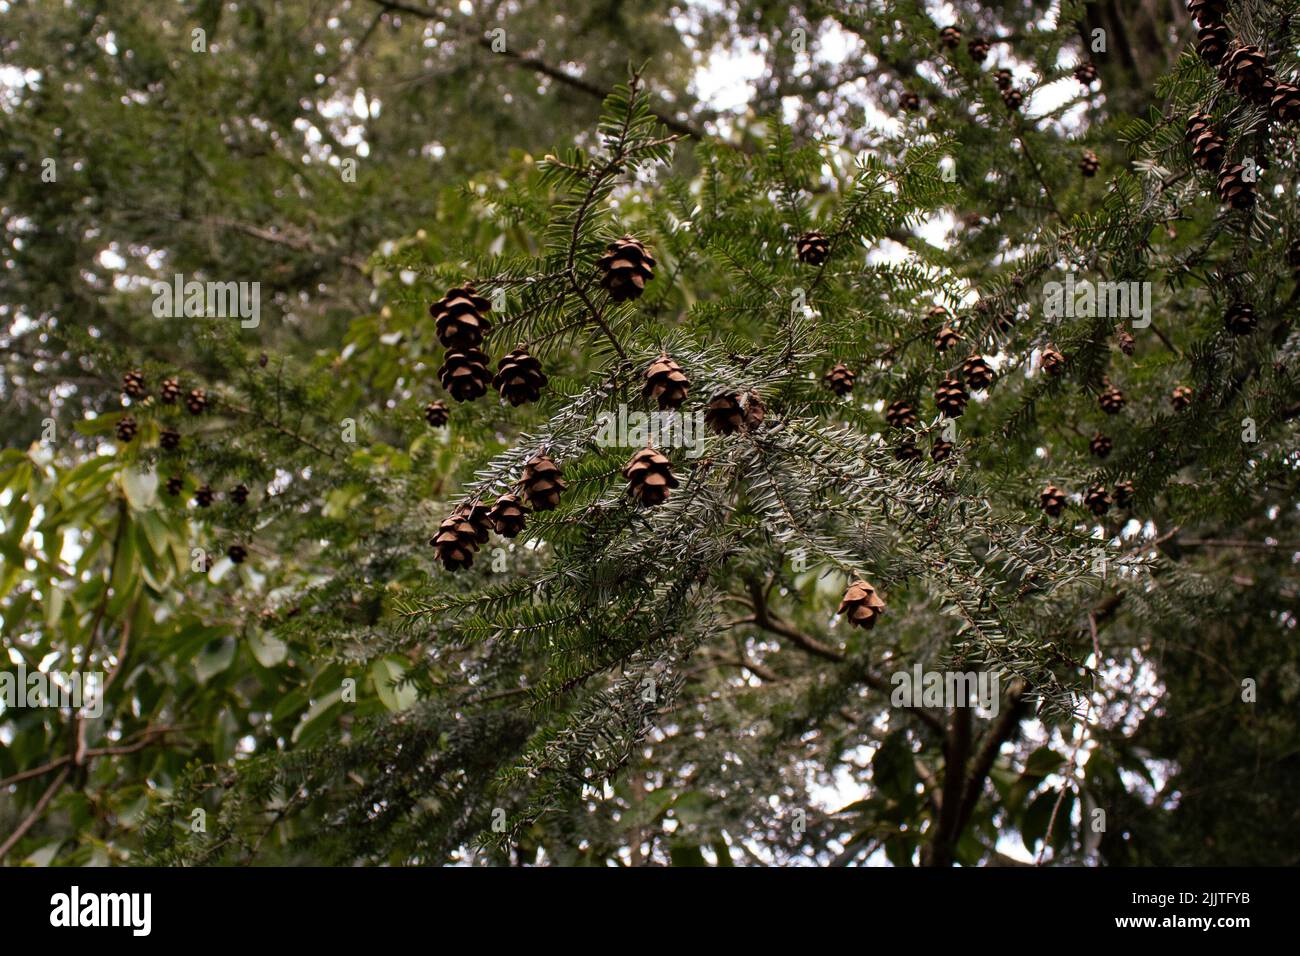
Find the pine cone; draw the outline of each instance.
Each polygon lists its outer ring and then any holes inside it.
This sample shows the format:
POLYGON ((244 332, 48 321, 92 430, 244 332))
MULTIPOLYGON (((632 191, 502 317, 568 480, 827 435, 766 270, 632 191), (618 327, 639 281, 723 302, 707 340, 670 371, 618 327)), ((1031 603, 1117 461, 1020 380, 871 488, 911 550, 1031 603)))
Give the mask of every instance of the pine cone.
POLYGON ((138 432, 138 427, 134 418, 129 415, 125 415, 117 422, 116 429, 116 435, 119 441, 124 443, 128 443, 134 439, 138 432))
POLYGON ((860 579, 850 584, 843 597, 837 613, 847 616, 849 623, 855 626, 870 630, 875 624, 880 615, 884 612, 886 605, 874 587, 860 579))
POLYGON ((934 342, 936 349, 940 352, 945 352, 961 341, 962 337, 955 329, 949 326, 943 326, 936 335, 934 342))
POLYGON ((1089 446, 1091 454, 1098 458, 1103 459, 1109 456, 1113 449, 1113 440, 1098 431, 1096 431, 1090 442, 1089 446))
POLYGON ((1175 411, 1182 411, 1189 407, 1192 402, 1194 396, 1194 392, 1189 386, 1183 385, 1179 385, 1174 388, 1171 394, 1171 403, 1175 411))
POLYGON ((1197 38, 1196 47, 1198 53, 1209 65, 1217 65, 1221 63, 1230 43, 1230 35, 1226 26, 1221 23, 1211 23, 1200 28, 1197 38))
POLYGON ((950 314, 948 309, 944 306, 940 304, 933 304, 929 309, 927 314, 930 321, 944 326, 950 314))
POLYGON ((241 483, 235 486, 229 493, 229 497, 232 503, 241 506, 247 502, 250 492, 248 488, 245 484, 241 483))
POLYGON ((819 232, 813 231, 800 236, 797 242, 796 250, 799 261, 814 266, 821 266, 828 256, 829 248, 829 240, 819 232))
POLYGON ((462 502, 454 510, 452 515, 465 519, 473 529, 475 536, 476 543, 480 545, 488 541, 493 527, 489 517, 490 511, 488 506, 479 502, 462 502))
POLYGON ((1040 364, 1045 373, 1052 376, 1057 376, 1063 372, 1065 364, 1065 360, 1063 355, 1051 347, 1047 347, 1040 353, 1040 364))
POLYGON ((459 402, 476 399, 484 395, 492 381, 492 376, 488 368, 489 358, 481 349, 473 348, 465 351, 449 350, 445 353, 443 365, 438 369, 437 374, 440 382, 453 399, 459 402))
POLYGON ((523 403, 537 401, 540 396, 540 391, 548 382, 547 376, 542 372, 539 361, 525 349, 519 348, 509 353, 500 360, 497 373, 492 384, 513 408, 523 403))
POLYGON ((1202 128, 1192 141, 1192 160, 1198 167, 1211 172, 1217 172, 1222 165, 1226 154, 1226 141, 1211 128, 1202 128))
POLYGON ((1023 102, 1023 95, 1020 91, 1013 88, 1009 88, 1002 91, 1001 94, 1004 103, 1010 111, 1016 112, 1021 109, 1023 102))
POLYGON ((449 409, 443 401, 439 400, 428 403, 425 407, 424 414, 427 423, 432 427, 438 428, 446 426, 449 420, 449 409))
POLYGON ((227 550, 227 557, 236 565, 241 564, 246 560, 248 552, 246 548, 239 544, 231 544, 227 550))
POLYGON ((824 377, 824 382, 836 395, 842 397, 851 393, 856 375, 842 363, 837 363, 824 377))
POLYGON ((917 419, 915 411, 908 401, 900 399, 893 402, 886 409, 885 416, 887 423, 894 428, 903 429, 915 426, 917 419))
POLYGON ((972 355, 964 362, 962 370, 967 383, 972 390, 981 391, 988 389, 992 384, 995 378, 995 373, 991 366, 979 355, 972 355))
POLYGON ((931 449, 931 457, 933 461, 937 462, 945 460, 952 456, 954 449, 954 443, 943 439, 937 439, 933 441, 931 449))
POLYGON ((937 407, 941 413, 950 418, 960 417, 963 413, 970 396, 958 378, 950 376, 944 379, 936 390, 934 398, 937 407))
POLYGON ((994 82, 999 91, 1005 91, 1011 88, 1013 84, 1013 75, 1010 70, 1003 68, 995 71, 993 75, 994 82))
POLYGON ((744 402, 745 415, 744 420, 745 427, 751 431, 757 429, 765 419, 766 407, 757 392, 752 390, 747 393, 744 402))
POLYGON ((463 351, 480 348, 486 334, 492 330, 492 322, 483 314, 491 311, 491 302, 479 294, 471 284, 449 289, 444 297, 430 305, 429 312, 435 321, 435 331, 441 345, 448 350, 463 351))
POLYGON ((488 513, 488 518, 497 534, 507 538, 514 538, 524 529, 529 511, 520 498, 514 494, 506 494, 499 497, 488 513))
POLYGON ((165 489, 168 494, 173 497, 178 496, 183 489, 184 485, 184 479, 178 475, 173 475, 166 480, 165 489))
POLYGON ((1277 121, 1286 123, 1300 120, 1300 87, 1289 83, 1278 82, 1274 85, 1269 104, 1270 113, 1277 121))
POLYGON ((562 479, 562 470, 550 458, 543 455, 536 455, 525 464, 521 478, 522 494, 525 501, 533 511, 539 512, 553 510, 558 506, 560 495, 568 487, 562 479))
POLYGON ((1121 390, 1112 385, 1101 392, 1098 399, 1100 408, 1107 414, 1111 415, 1118 414, 1127 403, 1121 390))
POLYGON ((1132 501, 1135 495, 1135 488, 1133 482, 1129 480, 1122 480, 1116 483, 1113 496, 1114 503, 1119 507, 1126 508, 1132 501))
POLYGON ((1224 57, 1220 69, 1220 74, 1239 95, 1250 100, 1258 101, 1267 88, 1267 80, 1271 79, 1272 71, 1268 64, 1265 52, 1256 46, 1237 43, 1232 45, 1224 57))
POLYGON ((1253 308, 1249 303, 1241 302, 1233 302, 1227 309, 1224 320, 1226 329, 1233 335, 1242 336, 1249 334, 1255 330, 1257 323, 1253 308))
POLYGON ((689 393, 690 381, 676 362, 664 353, 646 369, 642 394, 645 399, 653 399, 657 401, 659 410, 675 410, 681 407, 689 393))
POLYGON ((191 415, 200 415, 208 408, 208 400, 205 390, 201 388, 194 388, 189 393, 186 400, 187 409, 191 415))
POLYGON ((707 427, 714 432, 723 435, 730 435, 740 430, 744 423, 744 412, 740 405, 739 396, 734 393, 719 393, 710 399, 704 413, 704 420, 707 427))
POLYGON ((131 370, 124 374, 123 378, 122 391, 131 398, 137 400, 142 399, 148 395, 144 374, 139 370, 131 370))
POLYGON ((1201 132, 1215 129, 1215 121, 1210 114, 1203 112, 1195 112, 1188 117, 1186 125, 1185 138, 1188 143, 1192 143, 1201 132))
POLYGON ((194 500, 197 506, 203 508, 211 507, 215 499, 215 493, 210 485, 204 484, 196 490, 194 500))
POLYGON ((1116 334, 1116 341, 1119 348, 1124 354, 1130 356, 1134 354, 1136 343, 1134 338, 1128 331, 1120 329, 1116 334))
POLYGON ((656 260, 644 244, 629 234, 619 239, 609 244, 606 254, 599 259, 597 265, 603 274, 600 283, 614 301, 619 302, 639 298, 644 291, 645 284, 652 280, 656 260))
POLYGON ((1040 494, 1040 505, 1043 511, 1052 518, 1059 517, 1063 510, 1066 503, 1065 493, 1050 483, 1040 494))
POLYGON ((1095 152, 1089 149, 1084 149, 1079 162, 1080 171, 1084 177, 1093 177, 1098 171, 1100 167, 1100 162, 1099 158, 1095 152))
POLYGON ((908 112, 915 112, 919 110, 921 106, 921 101, 919 96, 915 92, 905 91, 899 96, 899 105, 902 110, 908 112))
POLYGON ((1212 23, 1221 23, 1227 10, 1228 0, 1187 0, 1187 8, 1190 15, 1202 26, 1212 23))
POLYGON ((897 460, 905 462, 913 462, 918 461, 922 458, 922 454, 915 440, 910 437, 904 437, 895 447, 894 452, 894 456, 897 460))
POLYGON ((159 442, 161 449, 168 451, 174 451, 180 446, 182 437, 179 431, 169 427, 165 427, 160 431, 159 438, 159 442))
POLYGON ((677 488, 680 484, 672 473, 669 458, 648 446, 634 454, 622 471, 623 476, 627 479, 631 495, 643 505, 654 506, 663 503, 672 488, 677 488))
POLYGON ((1101 516, 1107 513, 1111 503, 1111 499, 1104 486, 1098 484, 1091 486, 1085 494, 1083 503, 1095 516, 1101 516))
POLYGON ((956 49, 960 44, 962 32, 958 26, 954 25, 950 25, 942 28, 939 32, 939 38, 942 46, 948 49, 956 49))
POLYGON ((969 54, 976 63, 981 63, 986 59, 991 48, 991 45, 988 39, 982 36, 977 36, 972 38, 968 41, 967 48, 969 54))
POLYGON ((454 571, 469 568, 472 564, 480 543, 478 530, 470 520, 469 512, 458 508, 441 522, 437 532, 430 542, 436 552, 438 558, 447 570, 454 571))
POLYGON ((163 380, 160 385, 159 396, 161 401, 166 404, 175 404, 178 400, 181 394, 181 387, 177 378, 171 377, 163 380))

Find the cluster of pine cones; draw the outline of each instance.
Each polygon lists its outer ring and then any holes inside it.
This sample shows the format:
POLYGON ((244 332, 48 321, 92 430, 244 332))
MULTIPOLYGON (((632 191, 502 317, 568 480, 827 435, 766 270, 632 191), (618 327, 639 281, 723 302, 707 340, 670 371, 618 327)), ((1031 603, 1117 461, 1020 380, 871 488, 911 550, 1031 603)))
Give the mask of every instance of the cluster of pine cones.
MULTIPOLYGON (((1083 496, 1083 503, 1093 515, 1100 517, 1108 512, 1112 504, 1122 508, 1130 505, 1135 495, 1135 487, 1131 481, 1122 480, 1116 483, 1113 493, 1107 491, 1105 485, 1097 483, 1090 485, 1083 496)), ((1040 494, 1040 507, 1050 517, 1055 518, 1061 515, 1067 502, 1066 493, 1053 484, 1048 484, 1040 494)))

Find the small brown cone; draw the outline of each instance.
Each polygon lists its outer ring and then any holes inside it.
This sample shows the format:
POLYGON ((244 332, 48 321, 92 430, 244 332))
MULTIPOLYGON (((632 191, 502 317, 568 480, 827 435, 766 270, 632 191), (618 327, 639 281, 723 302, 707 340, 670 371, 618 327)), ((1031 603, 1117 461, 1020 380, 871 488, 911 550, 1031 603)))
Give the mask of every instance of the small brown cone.
POLYGON ((1058 376, 1064 371, 1065 365, 1065 358, 1061 353, 1050 347, 1043 350, 1040 356, 1040 363, 1042 368, 1045 373, 1053 377, 1058 376))
POLYGON ((843 397, 851 393, 854 385, 855 375, 849 368, 842 363, 837 363, 824 377, 825 384, 838 396, 843 397))
POLYGON ((1014 79, 1011 71, 1004 68, 1000 68, 993 73, 993 80, 996 87, 1001 91, 1005 91, 1011 89, 1014 79))
POLYGON ((915 426, 917 419, 915 410, 908 401, 900 399, 890 403, 885 412, 885 417, 888 424, 894 428, 903 429, 915 426))
POLYGON ((1279 122, 1288 123, 1300 120, 1300 87, 1293 84, 1278 82, 1273 88, 1269 103, 1269 110, 1273 118, 1279 122))
POLYGON ((1122 391, 1113 385, 1109 385, 1106 389, 1101 392, 1098 399, 1099 407, 1107 414, 1112 415, 1117 414, 1124 408, 1126 401, 1122 391))
POLYGON ((643 294, 646 283, 652 280, 656 261, 650 251, 641 241, 629 234, 609 244, 605 255, 599 259, 597 265, 602 274, 600 283, 614 301, 620 302, 638 298, 643 294))
POLYGON ((1216 172, 1221 168, 1226 154, 1226 144, 1222 137, 1213 129, 1201 129, 1192 140, 1192 159, 1197 166, 1207 171, 1216 172))
POLYGON ((732 435, 744 426, 745 416, 738 395, 734 393, 719 393, 710 399, 704 413, 705 426, 713 432, 724 435, 732 435))
POLYGON ((1221 63, 1229 47, 1230 41, 1230 35, 1226 26, 1221 23, 1211 23, 1201 27, 1198 32, 1196 43, 1196 49, 1201 58, 1211 65, 1216 66, 1221 63))
POLYGON ((859 579, 850 584, 843 597, 837 613, 844 615, 851 625, 869 630, 873 628, 877 620, 886 608, 885 603, 874 587, 865 581, 859 579))
POLYGON ((249 489, 245 484, 240 483, 230 490, 229 495, 231 502, 237 505, 244 505, 248 500, 250 493, 249 489))
POLYGON ((512 407, 516 407, 524 403, 537 401, 540 396, 540 392, 548 383, 547 377, 541 370, 540 362, 524 348, 519 348, 507 354, 500 360, 497 374, 492 383, 503 399, 509 402, 512 407))
POLYGON ((961 334, 951 327, 944 325, 936 335, 934 342, 936 349, 940 352, 945 352, 960 342, 962 338, 961 334))
POLYGON ((1189 15, 1199 23, 1202 27, 1208 24, 1222 22, 1226 13, 1228 5, 1228 0, 1187 0, 1187 8, 1189 15))
POLYGON ((1074 76, 1076 80, 1085 86, 1089 86, 1098 79, 1098 71, 1096 66, 1091 60, 1083 62, 1077 66, 1074 72, 1074 76))
POLYGON ((1116 343, 1122 353, 1128 356, 1133 355, 1136 347, 1136 342, 1133 336, 1125 330, 1120 329, 1116 334, 1116 343))
POLYGON ((1084 497, 1084 503, 1094 515, 1101 516, 1107 513, 1112 502, 1105 486, 1097 484, 1090 487, 1084 497))
POLYGON ((653 506, 661 504, 668 496, 670 489, 679 487, 679 482, 673 474, 669 458, 648 446, 634 454, 622 471, 623 476, 627 479, 630 494, 643 505, 653 506))
POLYGON ((979 355, 971 356, 964 362, 962 371, 967 383, 972 390, 980 391, 988 389, 994 382, 996 374, 990 365, 979 355))
POLYGON ((168 451, 176 450, 180 446, 182 439, 181 432, 169 427, 164 427, 159 434, 159 444, 162 449, 168 451))
POLYGON ((1135 495, 1135 487, 1133 482, 1129 480, 1120 480, 1115 486, 1113 496, 1114 503, 1119 507, 1124 508, 1128 507, 1131 503, 1135 495))
POLYGON ((562 470, 548 456, 536 455, 525 464, 521 478, 521 486, 523 498, 534 511, 540 512, 554 509, 558 506, 560 495, 568 487, 562 479, 562 470))
POLYGON ((209 404, 205 390, 201 388, 194 388, 189 393, 186 400, 186 405, 190 414, 195 415, 202 414, 207 408, 209 404))
POLYGON ((475 554, 480 544, 478 531, 470 519, 469 513, 458 508, 440 523, 438 530, 430 542, 439 559, 447 570, 452 571, 467 569, 472 565, 475 554))
POLYGON ((943 461, 951 457, 954 451, 954 443, 940 438, 933 441, 931 449, 931 457, 933 461, 938 462, 943 461))
POLYGON ((657 402, 659 410, 675 410, 680 408, 689 394, 690 381, 676 362, 664 353, 647 368, 644 376, 645 380, 642 391, 643 398, 657 402))
POLYGON ((127 415, 118 420, 116 427, 116 436, 118 440, 124 443, 129 443, 134 439, 138 432, 138 426, 135 419, 131 415, 127 415))
POLYGON ((905 437, 894 447, 894 456, 897 460, 905 462, 913 462, 918 461, 922 458, 922 454, 914 438, 910 437, 905 437))
POLYGON ((231 562, 237 565, 242 564, 246 559, 248 554, 247 550, 243 545, 237 544, 231 544, 227 550, 227 556, 231 562))
POLYGON ((1253 308, 1249 303, 1238 301, 1231 303, 1225 314, 1224 321, 1225 327, 1232 335, 1239 336, 1247 335, 1253 332, 1258 324, 1253 308))
POLYGON ((934 398, 937 407, 941 413, 950 418, 961 417, 969 400, 969 394, 963 386, 961 380, 953 376, 949 376, 942 381, 936 390, 934 398))
POLYGON ((1174 388, 1170 396, 1171 404, 1175 411, 1182 411, 1190 406, 1194 397, 1194 392, 1189 386, 1183 385, 1179 385, 1174 388))
POLYGON ((164 379, 160 384, 159 393, 160 400, 164 403, 169 405, 174 404, 179 400, 181 393, 181 387, 179 382, 176 378, 173 377, 164 379))
POLYGON ((1250 179, 1246 166, 1242 164, 1224 165, 1220 172, 1217 184, 1220 201, 1237 209, 1249 208, 1255 204, 1256 183, 1250 179))
POLYGON ((821 266, 828 256, 829 248, 829 242, 826 237, 819 232, 813 231, 804 234, 797 239, 796 250, 797 257, 801 262, 815 266, 821 266))
POLYGON ((143 374, 140 370, 131 370, 124 374, 122 388, 123 393, 129 397, 136 400, 142 399, 148 395, 146 381, 143 374))
POLYGON ((1040 494, 1040 505, 1043 511, 1052 518, 1059 517, 1066 505, 1066 496, 1060 489, 1050 483, 1040 494))
POLYGON ((492 322, 484 315, 491 310, 490 300, 478 294, 472 285, 467 284, 449 290, 444 297, 431 305, 428 310, 435 321, 435 331, 442 346, 448 350, 463 351, 479 348, 492 327, 492 322))
POLYGON ((1100 160, 1096 153, 1089 149, 1084 149, 1079 162, 1080 173, 1085 177, 1094 177, 1100 168, 1100 160))
POLYGON ((962 36, 962 32, 958 26, 954 25, 949 25, 942 28, 939 32, 939 37, 941 45, 948 49, 956 49, 960 44, 962 36))
POLYGON ((450 350, 445 353, 443 365, 438 369, 437 374, 440 382, 453 399, 459 402, 476 399, 485 395, 492 380, 488 367, 489 357, 477 348, 464 351, 450 350))
POLYGON ((975 36, 970 39, 967 44, 967 50, 972 59, 977 63, 981 63, 986 59, 991 48, 991 44, 987 38, 982 36, 975 36))
POLYGON ((506 494, 499 497, 492 507, 487 516, 497 534, 507 538, 515 538, 525 527, 529 510, 516 494, 506 494))
POLYGON ((762 424, 766 415, 766 406, 756 391, 751 390, 746 395, 744 401, 744 423, 746 428, 751 431, 758 429, 762 424))
POLYGON ((1089 446, 1091 454, 1100 459, 1104 459, 1110 455, 1113 450, 1113 440, 1099 431, 1096 431, 1090 441, 1089 446))
POLYGON ((211 507, 215 499, 215 493, 210 485, 204 484, 197 489, 195 493, 194 500, 197 506, 203 508, 211 507))
POLYGON ((438 428, 446 426, 449 420, 449 410, 447 405, 441 400, 437 400, 429 403, 425 406, 424 415, 427 423, 432 427, 438 428))
POLYGON ((1272 69, 1268 65, 1266 55, 1262 49, 1253 45, 1234 43, 1227 51, 1220 66, 1220 74, 1237 93, 1246 99, 1259 102, 1268 90, 1267 81, 1272 77, 1272 69))
POLYGON ((178 475, 172 475, 166 480, 165 489, 167 494, 174 497, 178 496, 184 487, 184 479, 178 475))
POLYGON ((1018 112, 1021 108, 1023 104, 1023 93, 1017 89, 1011 88, 1001 90, 1001 95, 1004 103, 1011 112, 1018 112))

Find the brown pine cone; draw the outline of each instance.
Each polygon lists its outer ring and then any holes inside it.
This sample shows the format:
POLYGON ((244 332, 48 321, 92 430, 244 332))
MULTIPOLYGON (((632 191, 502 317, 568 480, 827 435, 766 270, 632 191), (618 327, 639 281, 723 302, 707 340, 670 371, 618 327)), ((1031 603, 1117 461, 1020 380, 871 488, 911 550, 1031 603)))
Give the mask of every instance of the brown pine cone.
POLYGON ((166 480, 165 489, 168 494, 173 497, 178 496, 183 489, 184 485, 184 479, 178 475, 173 475, 166 480))
POLYGON ((964 362, 962 370, 967 383, 972 390, 981 391, 988 389, 993 383, 995 379, 995 373, 991 366, 979 355, 972 355, 964 362))
POLYGON ((1207 171, 1216 172, 1221 168, 1226 154, 1226 141, 1211 128, 1205 128, 1200 130, 1193 140, 1191 153, 1193 161, 1197 166, 1207 171))
POLYGON ((1134 337, 1127 331, 1122 329, 1117 331, 1116 336, 1116 341, 1119 348, 1124 354, 1130 356, 1134 354, 1136 343, 1134 337))
POLYGON ((829 248, 829 242, 826 237, 819 232, 813 231, 800 236, 797 241, 796 249, 797 257, 801 262, 815 266, 821 266, 828 256, 829 248))
POLYGON ((250 492, 248 488, 245 484, 241 483, 235 486, 229 493, 229 497, 232 503, 242 506, 247 502, 250 492))
POLYGON ((485 395, 493 379, 488 367, 489 358, 482 350, 474 348, 466 351, 449 350, 445 353, 443 365, 438 369, 437 374, 440 382, 453 399, 459 402, 476 399, 485 395))
POLYGON ((837 613, 845 615, 850 624, 868 630, 872 628, 887 606, 873 586, 860 579, 850 584, 843 597, 837 613))
POLYGON ((922 458, 922 454, 915 440, 909 436, 899 441, 894 450, 894 456, 897 460, 907 462, 913 462, 918 461, 922 458))
POLYGON ((645 380, 642 392, 644 398, 657 400, 659 410, 675 410, 680 408, 689 393, 690 381, 675 361, 664 353, 647 368, 644 376, 645 380))
POLYGON ((159 434, 159 442, 160 446, 163 450, 170 451, 176 450, 181 444, 182 437, 179 431, 169 427, 164 427, 159 434))
POLYGON ((1237 301, 1230 304, 1225 314, 1225 327, 1232 335, 1243 336, 1251 333, 1256 329, 1257 321, 1252 307, 1249 303, 1237 301))
POLYGON ((1099 407, 1107 414, 1111 415, 1118 414, 1127 403, 1121 390, 1111 384, 1099 394, 1099 407))
POLYGON ((901 399, 893 402, 886 408, 885 417, 888 424, 894 428, 903 429, 915 426, 917 419, 915 411, 909 402, 901 399))
POLYGON ((1063 355, 1051 347, 1047 347, 1041 352, 1040 359, 1040 364, 1045 373, 1052 376, 1057 376, 1063 372, 1065 365, 1065 360, 1063 355))
POLYGON ((677 488, 680 484, 671 471, 670 459, 648 446, 634 454, 622 471, 623 476, 628 480, 630 494, 643 505, 654 506, 663 503, 668 496, 670 489, 677 488))
POLYGON ((1220 67, 1220 74, 1239 95, 1249 100, 1258 101, 1267 90, 1267 81, 1272 77, 1272 71, 1267 62, 1266 54, 1258 47, 1246 44, 1234 43, 1226 53, 1220 67))
POLYGON ((1292 122, 1300 120, 1300 87, 1289 83, 1278 82, 1274 85, 1269 103, 1270 113, 1274 119, 1280 122, 1292 122))
POLYGON ((194 500, 197 506, 202 508, 206 508, 211 506, 215 499, 215 493, 210 485, 204 484, 197 489, 195 493, 194 500))
POLYGON ((1192 143, 1201 132, 1215 129, 1215 122, 1211 114, 1203 112, 1193 112, 1188 118, 1186 123, 1185 138, 1188 143, 1192 143))
POLYGON ((936 335, 934 342, 936 349, 940 352, 945 352, 962 340, 962 336, 955 329, 949 326, 943 326, 936 335))
POLYGON ((1125 508, 1132 502, 1135 494, 1135 487, 1132 481, 1128 480, 1121 480, 1115 484, 1113 498, 1114 502, 1118 507, 1125 508))
POLYGON ((1082 175, 1089 178, 1094 176, 1098 171, 1100 167, 1100 160, 1096 153, 1089 149, 1084 149, 1079 162, 1079 167, 1082 175))
POLYGON ((941 326, 945 324, 950 314, 948 309, 944 306, 936 303, 930 307, 927 314, 930 321, 940 324, 941 326))
POLYGON ((116 435, 119 441, 124 443, 128 443, 134 439, 138 432, 138 427, 134 418, 129 415, 125 415, 117 422, 116 429, 116 435))
POLYGON ((1221 23, 1211 23, 1200 28, 1197 37, 1196 46, 1198 54, 1210 65, 1217 65, 1221 63, 1230 43, 1230 35, 1226 26, 1221 23))
POLYGON ((527 402, 536 402, 540 396, 540 390, 548 384, 548 378, 541 370, 540 362, 524 348, 519 348, 507 354, 500 360, 497 374, 492 383, 502 397, 515 407, 527 402))
POLYGON ((946 416, 952 418, 960 417, 963 413, 969 398, 969 394, 964 388, 960 379, 953 376, 948 376, 941 382, 936 391, 934 397, 937 408, 946 416))
POLYGON ((124 374, 122 388, 123 393, 129 397, 137 400, 145 398, 148 393, 145 379, 143 373, 139 370, 131 370, 124 374))
POLYGON ((646 283, 652 280, 656 261, 646 246, 639 240, 630 235, 625 236, 609 244, 605 255, 596 264, 603 274, 600 283, 614 301, 619 302, 638 298, 643 294, 646 283))
POLYGON ((246 560, 248 553, 246 548, 239 544, 231 544, 227 550, 227 557, 236 565, 241 564, 246 560))
POLYGON ((1111 502, 1110 496, 1103 485, 1097 484, 1091 486, 1085 494, 1083 503, 1095 516, 1102 516, 1108 512, 1111 502))
POLYGON ((208 408, 208 400, 205 390, 201 388, 195 388, 191 390, 186 399, 187 408, 190 414, 195 415, 201 414, 208 408))
POLYGON ((724 435, 730 435, 737 432, 743 427, 745 418, 738 395, 734 393, 720 393, 711 398, 704 412, 705 425, 713 432, 724 435))
POLYGON ((1225 16, 1229 0, 1187 0, 1187 8, 1190 16, 1203 26, 1212 23, 1221 23, 1225 16))
POLYGON ((758 393, 752 390, 746 394, 744 402, 745 415, 744 420, 745 427, 751 431, 757 429, 765 419, 766 407, 758 393))
POLYGON ((497 534, 507 538, 515 538, 525 527, 529 510, 516 494, 504 494, 497 499, 487 516, 497 534))
POLYGON ((948 49, 955 49, 960 45, 962 32, 958 26, 954 25, 950 25, 942 28, 939 32, 939 38, 942 46, 948 49))
POLYGON ((921 106, 921 102, 920 97, 915 93, 910 91, 906 91, 900 94, 899 101, 899 105, 902 110, 908 112, 915 112, 919 110, 921 106))
POLYGON ((1066 496, 1060 489, 1050 483, 1040 494, 1040 505, 1043 511, 1051 517, 1059 517, 1063 510, 1066 503, 1066 496))
POLYGON ((560 495, 568 487, 562 479, 562 471, 550 458, 543 455, 536 455, 525 464, 521 479, 522 494, 525 501, 535 511, 540 512, 554 509, 558 506, 560 495))
POLYGON ((1175 411, 1182 411, 1189 407, 1192 402, 1194 396, 1194 392, 1189 386, 1179 385, 1174 388, 1171 394, 1171 403, 1175 411))
POLYGON ((472 564, 480 543, 479 530, 471 521, 469 512, 457 507, 447 518, 443 519, 430 543, 435 550, 437 557, 449 572, 469 568, 472 564))
POLYGON ((181 392, 181 387, 178 379, 173 377, 164 379, 160 384, 159 395, 161 401, 166 404, 175 404, 179 399, 181 392))
POLYGON ((485 336, 492 330, 492 321, 484 315, 491 310, 491 301, 480 295, 471 284, 449 289, 444 297, 430 305, 429 312, 435 321, 435 331, 441 345, 448 350, 463 351, 480 348, 485 336))
POLYGON ((1010 70, 1003 68, 995 71, 993 75, 993 80, 998 90, 1003 91, 1010 89, 1013 84, 1013 75, 1010 70))
POLYGON ((1089 86, 1098 79, 1098 71, 1096 66, 1091 60, 1083 62, 1077 66, 1074 72, 1074 76, 1078 82, 1086 86, 1089 86))
POLYGON ((967 44, 967 50, 972 59, 977 63, 981 63, 986 59, 991 48, 991 44, 987 38, 982 36, 975 36, 970 39, 967 44))
POLYGON ((1001 95, 1004 103, 1011 112, 1018 112, 1021 108, 1023 104, 1023 95, 1020 91, 1012 88, 1002 90, 1001 95))
POLYGON ((851 393, 856 375, 846 366, 842 363, 837 363, 824 377, 825 384, 838 396, 842 397, 851 393))
POLYGON ((446 426, 449 420, 449 409, 443 401, 439 400, 428 403, 425 407, 424 414, 427 423, 432 427, 438 428, 446 426))
POLYGON ((954 443, 943 439, 936 439, 932 442, 931 453, 931 457, 933 461, 937 462, 945 460, 952 456, 954 449, 954 443))
POLYGON ((1096 457, 1103 459, 1109 456, 1113 449, 1113 440, 1098 431, 1096 431, 1089 444, 1090 452, 1096 457))

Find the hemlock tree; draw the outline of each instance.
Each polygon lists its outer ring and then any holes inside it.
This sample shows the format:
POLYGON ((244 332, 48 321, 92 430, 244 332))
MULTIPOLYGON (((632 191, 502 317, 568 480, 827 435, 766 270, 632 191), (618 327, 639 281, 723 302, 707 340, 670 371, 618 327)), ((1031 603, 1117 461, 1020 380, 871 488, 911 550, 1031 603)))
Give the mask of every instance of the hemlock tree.
MULTIPOLYGON (((1295 691, 1297 304, 1294 4, 1195 3, 1199 52, 1182 49, 1190 21, 1162 10, 1122 21, 1110 6, 963 5, 954 23, 908 1, 739 17, 737 36, 768 37, 771 68, 757 98, 772 111, 714 131, 665 112, 649 70, 610 92, 594 130, 539 160, 517 153, 442 195, 431 217, 352 270, 373 282, 373 301, 329 351, 268 353, 234 322, 190 324, 184 354, 84 339, 86 378, 125 399, 78 426, 83 440, 4 452, 4 620, 11 661, 105 673, 103 716, 8 707, 0 775, 17 798, 0 847, 44 861, 690 864, 916 864, 1294 862, 1295 691), (866 75, 815 55, 831 39, 860 53, 866 75), (826 111, 778 109, 795 93, 826 111)), ((425 18, 421 5, 378 4, 385 14, 425 18)), ((124 285, 123 314, 150 297, 124 285)))

